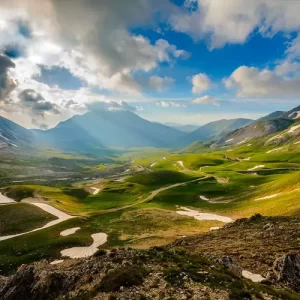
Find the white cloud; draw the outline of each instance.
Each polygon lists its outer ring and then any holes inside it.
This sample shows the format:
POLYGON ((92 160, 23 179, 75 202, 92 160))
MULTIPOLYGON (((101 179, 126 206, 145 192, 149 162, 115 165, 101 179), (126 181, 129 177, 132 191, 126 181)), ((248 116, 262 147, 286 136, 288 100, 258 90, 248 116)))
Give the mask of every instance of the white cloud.
POLYGON ((144 110, 142 109, 144 108, 140 107, 133 106, 124 101, 116 101, 110 100, 106 100, 104 101, 97 101, 90 103, 86 105, 87 110, 91 111, 104 110, 114 111, 115 110, 121 110, 134 112, 144 110))
POLYGON ((184 108, 187 106, 184 104, 172 101, 159 101, 155 104, 158 106, 165 108, 184 108))
POLYGON ((213 97, 206 95, 204 96, 203 97, 194 99, 192 102, 196 104, 211 104, 216 106, 220 106, 220 105, 217 99, 213 97))
POLYGON ((150 88, 156 91, 158 91, 160 92, 168 90, 170 87, 175 81, 173 78, 169 77, 163 77, 155 76, 151 76, 148 83, 150 88))
POLYGON ((227 88, 232 88, 236 90, 238 96, 242 97, 246 97, 248 96, 252 97, 263 96, 276 97, 274 98, 282 97, 293 96, 300 95, 300 77, 286 77, 278 75, 275 71, 273 71, 266 69, 260 70, 254 67, 241 66, 234 71, 229 78, 225 80, 225 84, 227 88))
MULTIPOLYGON (((67 1, 46 0, 42 1, 20 0, 2 0, 0 6, 0 53, 10 48, 18 54, 14 58, 15 68, 7 70, 7 83, 18 82, 18 86, 12 92, 5 108, 2 103, 0 108, 7 114, 9 110, 14 111, 14 115, 28 113, 31 108, 30 117, 23 118, 25 126, 32 126, 33 107, 23 107, 18 96, 23 90, 31 89, 42 96, 49 105, 57 106, 61 116, 52 115, 50 109, 43 114, 44 121, 52 125, 60 118, 64 119, 85 110, 85 106, 93 101, 114 101, 115 96, 111 96, 112 100, 107 97, 92 93, 90 89, 94 87, 112 91, 112 95, 121 94, 124 100, 129 95, 143 100, 143 85, 133 77, 135 72, 148 72, 158 67, 160 63, 172 64, 178 59, 186 59, 189 55, 186 51, 179 49, 162 38, 153 42, 141 35, 130 33, 131 28, 145 23, 150 23, 156 26, 156 18, 152 18, 155 12, 168 10, 169 2, 141 0, 122 1, 117 5, 105 0, 72 1, 72 5, 67 1), (67 91, 38 82, 33 79, 41 73, 41 65, 45 68, 62 67, 67 69, 75 76, 87 83, 88 88, 75 91, 67 91)), ((148 83, 158 91, 163 91, 173 83, 172 78, 154 76, 148 83)), ((141 111, 143 107, 137 106, 135 111, 141 111)), ((16 86, 13 84, 10 92, 16 86)))
POLYGON ((291 32, 300 28, 300 23, 298 13, 300 10, 300 1, 288 0, 283 1, 279 0, 228 0, 224 1, 218 0, 186 0, 186 11, 178 11, 170 17, 170 22, 173 28, 178 31, 188 33, 196 39, 202 38, 206 38, 211 48, 217 48, 229 43, 244 43, 251 33, 257 28, 262 34, 271 36, 280 31, 285 32, 291 32), (194 5, 197 1, 197 7, 194 5))
POLYGON ((188 58, 188 53, 170 44, 165 39, 160 39, 153 43, 141 35, 131 34, 128 30, 132 25, 136 26, 145 22, 152 22, 152 15, 156 10, 165 9, 160 1, 133 0, 115 5, 106 1, 73 1, 71 6, 69 2, 63 1, 47 0, 40 2, 22 0, 18 1, 12 1, 3 0, 0 5, 0 51, 11 45, 16 49, 22 49, 21 55, 15 60, 19 76, 23 80, 39 73, 39 64, 49 67, 56 66, 66 67, 71 73, 85 81, 90 85, 103 89, 116 90, 127 93, 137 94, 141 93, 141 86, 132 78, 132 73, 136 71, 147 72, 155 68, 162 62, 170 63, 177 59, 188 58), (30 36, 24 36, 19 29, 20 19, 30 31, 30 36))
POLYGON ((212 84, 211 81, 207 75, 203 73, 200 73, 192 77, 192 82, 193 88, 192 86, 192 91, 194 94, 199 93, 201 93, 205 91, 210 88, 212 84))

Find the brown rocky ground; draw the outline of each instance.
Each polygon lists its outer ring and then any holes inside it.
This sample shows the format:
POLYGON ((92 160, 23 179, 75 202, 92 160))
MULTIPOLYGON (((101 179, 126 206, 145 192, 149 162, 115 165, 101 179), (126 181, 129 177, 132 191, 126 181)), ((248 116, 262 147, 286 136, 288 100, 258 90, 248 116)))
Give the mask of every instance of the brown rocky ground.
POLYGON ((0 278, 0 299, 44 299, 154 299, 214 299, 218 300, 227 299, 237 300, 250 299, 300 299, 299 289, 300 271, 300 257, 298 251, 300 219, 286 218, 265 218, 258 215, 250 219, 240 220, 221 230, 203 235, 185 238, 177 241, 167 247, 157 247, 147 250, 117 249, 107 252, 100 249, 96 256, 87 259, 69 260, 57 265, 51 265, 47 260, 28 265, 22 265, 13 276, 0 278), (243 268, 263 275, 268 279, 257 285, 241 277, 241 273, 243 268))

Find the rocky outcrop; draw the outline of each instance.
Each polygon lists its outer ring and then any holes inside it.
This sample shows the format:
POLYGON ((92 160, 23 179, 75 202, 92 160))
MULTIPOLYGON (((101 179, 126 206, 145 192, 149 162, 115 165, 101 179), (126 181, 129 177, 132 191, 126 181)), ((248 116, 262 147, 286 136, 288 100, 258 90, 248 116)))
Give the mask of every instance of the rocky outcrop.
POLYGON ((274 266, 274 272, 277 281, 282 283, 286 285, 292 289, 298 292, 300 292, 300 254, 296 253, 290 253, 292 254, 287 254, 282 256, 275 261, 274 266))
POLYGON ((180 299, 184 300, 191 299, 216 299, 220 300, 239 299, 281 299, 274 288, 272 292, 272 298, 249 284, 246 280, 240 277, 241 270, 238 264, 229 256, 225 256, 218 259, 212 259, 199 255, 191 255, 181 249, 169 249, 157 247, 149 250, 142 250, 120 249, 107 252, 101 250, 96 257, 74 260, 67 260, 57 265, 52 265, 47 261, 43 261, 29 265, 22 265, 15 274, 3 281, 3 285, 0 289, 0 300, 11 300, 28 299, 32 300, 73 299, 120 299, 124 300, 141 299, 180 299))
POLYGON ((242 270, 241 266, 231 257, 229 256, 225 256, 220 259, 215 260, 220 264, 222 265, 229 270, 235 275, 239 277, 242 277, 242 270))

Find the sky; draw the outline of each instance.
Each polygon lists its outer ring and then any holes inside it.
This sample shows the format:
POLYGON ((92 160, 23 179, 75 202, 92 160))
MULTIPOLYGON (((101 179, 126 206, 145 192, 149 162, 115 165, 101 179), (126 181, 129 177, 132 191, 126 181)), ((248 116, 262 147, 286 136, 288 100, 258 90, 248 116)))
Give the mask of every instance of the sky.
POLYGON ((155 122, 200 125, 220 119, 230 119, 239 117, 255 119, 277 110, 289 110, 300 104, 300 20, 298 16, 300 1, 288 0, 128 0, 0 0, 0 114, 27 128, 50 128, 74 115, 85 113, 94 109, 119 110, 129 110, 144 118, 155 122))

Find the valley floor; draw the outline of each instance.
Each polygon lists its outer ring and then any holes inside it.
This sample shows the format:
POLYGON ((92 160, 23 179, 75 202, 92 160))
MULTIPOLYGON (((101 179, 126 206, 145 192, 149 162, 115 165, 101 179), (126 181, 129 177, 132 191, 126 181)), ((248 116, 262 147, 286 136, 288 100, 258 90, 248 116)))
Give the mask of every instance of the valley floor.
MULTIPOLYGON (((93 241, 92 234, 106 234, 108 239, 95 248, 110 249, 118 247, 146 248, 165 245, 185 236, 192 236, 212 231, 218 234, 223 226, 238 219, 252 216, 257 213, 267 216, 279 216, 300 217, 299 199, 300 195, 300 168, 299 145, 292 144, 288 147, 268 153, 270 147, 264 148, 253 142, 251 146, 243 145, 220 150, 202 149, 200 153, 172 153, 165 150, 144 151, 140 149, 114 159, 114 164, 105 163, 98 167, 102 175, 87 176, 86 171, 79 173, 78 179, 40 185, 29 181, 7 185, 2 189, 2 194, 20 203, 0 204, 0 215, 11 214, 11 220, 21 220, 18 224, 11 222, 3 222, 0 240, 0 274, 8 274, 24 263, 28 263, 45 258, 52 261, 65 259, 62 254, 65 250, 75 247, 91 247, 93 241), (28 220, 27 207, 34 208, 35 219, 28 220), (54 213, 55 210, 61 211, 64 217, 54 213), (61 235, 63 231, 72 232, 66 235, 61 235), (103 176, 105 169, 111 170, 103 176), (7 238, 15 233, 19 236, 7 238), (37 203, 34 207, 30 202, 37 203), (72 228, 77 228, 73 233, 72 228)), ((89 162, 88 170, 95 172, 96 166, 89 162)), ((251 267, 249 271, 257 271, 251 267)))

